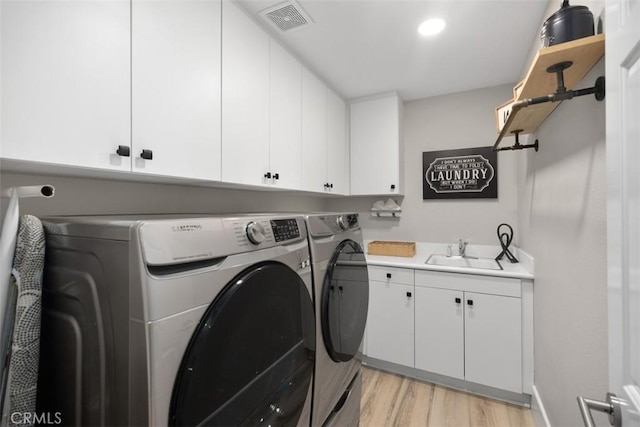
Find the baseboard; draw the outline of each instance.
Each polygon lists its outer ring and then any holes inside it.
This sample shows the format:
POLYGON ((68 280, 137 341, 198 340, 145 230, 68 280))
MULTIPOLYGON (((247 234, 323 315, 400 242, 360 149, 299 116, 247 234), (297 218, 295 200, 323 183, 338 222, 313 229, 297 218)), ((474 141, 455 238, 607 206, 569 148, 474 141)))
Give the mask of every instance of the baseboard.
POLYGON ((531 409, 536 427, 551 427, 550 423, 541 398, 535 385, 533 387, 533 398, 531 404, 531 409))

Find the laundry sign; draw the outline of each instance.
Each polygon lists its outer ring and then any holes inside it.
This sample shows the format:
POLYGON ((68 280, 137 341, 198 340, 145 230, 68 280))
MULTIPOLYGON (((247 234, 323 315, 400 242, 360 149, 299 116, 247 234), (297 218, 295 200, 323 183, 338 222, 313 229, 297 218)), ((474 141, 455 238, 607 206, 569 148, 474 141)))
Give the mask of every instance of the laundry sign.
POLYGON ((493 198, 497 198, 497 152, 493 151, 491 147, 481 147, 477 148, 423 152, 423 199, 493 198))

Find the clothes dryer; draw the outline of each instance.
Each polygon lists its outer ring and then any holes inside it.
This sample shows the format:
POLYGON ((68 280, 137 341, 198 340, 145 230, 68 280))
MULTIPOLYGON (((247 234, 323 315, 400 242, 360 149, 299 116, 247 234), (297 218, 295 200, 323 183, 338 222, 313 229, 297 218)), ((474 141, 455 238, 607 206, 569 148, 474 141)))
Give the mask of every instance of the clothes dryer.
POLYGON ((367 317, 369 294, 368 272, 357 213, 305 214, 311 254, 316 315, 316 355, 312 421, 312 426, 358 426, 360 413, 362 344, 367 317))
POLYGON ((305 225, 301 216, 150 217, 84 217, 46 218, 47 248, 44 284, 42 346, 38 398, 38 412, 58 415, 64 425, 91 426, 131 425, 136 426, 309 425, 315 350, 315 326, 309 253, 305 225))

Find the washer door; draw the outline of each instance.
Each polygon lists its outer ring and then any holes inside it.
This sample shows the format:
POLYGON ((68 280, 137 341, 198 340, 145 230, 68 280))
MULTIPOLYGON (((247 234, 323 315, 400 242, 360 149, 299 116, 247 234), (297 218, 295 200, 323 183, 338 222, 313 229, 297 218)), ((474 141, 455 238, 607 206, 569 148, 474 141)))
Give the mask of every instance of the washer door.
POLYGON ((173 390, 169 416, 170 424, 175 426, 296 425, 303 409, 311 384, 315 354, 315 327, 312 301, 308 289, 298 274, 282 263, 268 262, 255 265, 241 273, 229 283, 212 303, 199 323, 183 358, 173 390))
POLYGON ((362 247, 353 240, 344 240, 336 249, 328 266, 322 290, 322 306, 321 318, 323 338, 328 353, 335 362, 345 362, 350 360, 357 354, 364 335, 368 308, 369 292, 368 274, 365 256, 362 247))

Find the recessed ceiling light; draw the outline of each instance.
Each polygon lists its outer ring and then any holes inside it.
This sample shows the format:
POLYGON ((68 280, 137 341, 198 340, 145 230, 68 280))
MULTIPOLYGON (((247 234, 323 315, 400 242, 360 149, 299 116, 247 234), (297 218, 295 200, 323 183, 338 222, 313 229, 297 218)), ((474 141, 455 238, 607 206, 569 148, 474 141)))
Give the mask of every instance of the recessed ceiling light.
POLYGON ((421 35, 426 36, 431 36, 439 33, 445 28, 446 24, 444 20, 439 18, 430 19, 425 21, 418 27, 418 31, 421 35))

